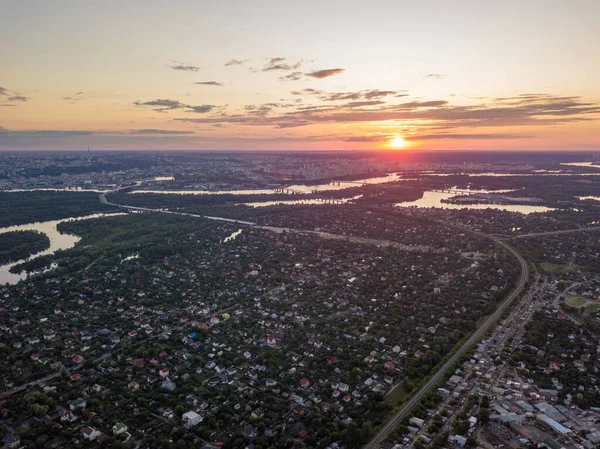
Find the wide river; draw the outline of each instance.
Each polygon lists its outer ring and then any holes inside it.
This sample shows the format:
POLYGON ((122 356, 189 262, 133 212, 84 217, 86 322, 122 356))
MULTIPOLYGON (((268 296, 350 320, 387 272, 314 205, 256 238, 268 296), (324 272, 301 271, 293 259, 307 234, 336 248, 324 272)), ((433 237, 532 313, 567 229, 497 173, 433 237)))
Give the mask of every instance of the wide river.
MULTIPOLYGON (((57 251, 71 248, 81 239, 75 235, 58 233, 57 226, 60 222, 94 218, 105 216, 107 214, 96 214, 92 215, 0 228, 0 233, 19 230, 34 230, 46 233, 50 240, 50 247, 46 250, 20 261, 0 266, 0 285, 7 283, 14 284, 28 276, 24 273, 18 274, 9 273, 10 268, 15 265, 39 256, 51 254, 57 251)), ((525 214, 547 212, 554 209, 543 206, 529 205, 511 205, 477 204, 464 205, 444 203, 441 201, 457 195, 452 193, 425 191, 421 199, 409 202, 397 203, 397 207, 415 207, 428 208, 433 207, 447 209, 495 209, 521 213, 525 214)), ((351 181, 336 181, 325 184, 311 185, 304 185, 300 184, 284 187, 285 191, 301 195, 328 190, 340 190, 360 186, 364 184, 376 184, 413 179, 415 175, 407 174, 392 173, 385 176, 374 177, 351 181)), ((199 195, 224 194, 242 195, 253 194, 272 194, 281 193, 281 189, 259 189, 255 190, 236 190, 222 191, 200 190, 173 191, 165 190, 138 190, 132 193, 191 194, 199 195)), ((282 201, 269 201, 246 203, 248 206, 261 207, 277 204, 326 204, 324 200, 295 199, 282 201)), ((535 176, 539 174, 497 173, 467 173, 471 176, 535 176)), ((580 176, 599 175, 596 173, 555 173, 554 175, 571 176, 580 176)), ((565 163, 560 165, 588 167, 593 164, 589 163, 565 163)), ((359 196, 336 200, 335 203, 344 203, 359 196)), ((53 190, 90 191, 94 190, 64 189, 34 189, 38 190, 53 190)), ((598 197, 583 197, 579 199, 598 200, 598 197)), ((159 180, 172 180, 171 176, 156 179, 159 180)), ((447 176, 447 174, 426 173, 430 175, 447 176)))
POLYGON ((26 259, 0 266, 0 285, 8 284, 14 284, 27 277, 27 273, 14 274, 9 271, 12 266, 40 256, 51 254, 57 251, 72 248, 81 238, 71 234, 61 234, 57 229, 57 225, 62 222, 103 217, 109 215, 113 216, 118 214, 95 214, 86 216, 70 218, 12 226, 0 228, 0 233, 15 231, 32 230, 45 233, 50 238, 50 247, 43 251, 37 253, 26 259))

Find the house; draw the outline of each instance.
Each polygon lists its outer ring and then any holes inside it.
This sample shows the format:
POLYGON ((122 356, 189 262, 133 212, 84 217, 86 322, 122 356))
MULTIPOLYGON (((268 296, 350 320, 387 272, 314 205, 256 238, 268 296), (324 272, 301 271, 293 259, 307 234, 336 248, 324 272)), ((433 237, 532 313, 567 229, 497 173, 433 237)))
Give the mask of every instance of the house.
POLYGON ((87 426, 82 431, 84 438, 85 438, 90 441, 93 441, 100 436, 101 432, 94 428, 87 426))
POLYGON ((79 409, 84 409, 87 405, 87 404, 86 400, 82 398, 79 398, 74 400, 69 403, 69 408, 73 411, 79 409))
POLYGON ((44 339, 47 340, 51 340, 55 338, 55 332, 53 329, 49 329, 44 331, 44 339))
POLYGON ((249 424, 248 424, 244 426, 243 431, 244 435, 249 438, 253 438, 257 436, 258 432, 258 430, 256 427, 249 424))
POLYGON ((139 389, 139 383, 135 381, 133 381, 128 384, 128 388, 131 390, 136 391, 139 389))
POLYGON ((64 409, 59 412, 60 418, 61 421, 66 422, 72 422, 76 420, 77 418, 70 410, 64 409))
POLYGON ((176 387, 176 386, 171 380, 167 379, 164 380, 161 386, 161 387, 166 390, 171 392, 175 391, 176 387))
POLYGON ((195 407, 198 403, 198 402, 197 398, 192 395, 188 395, 187 397, 186 395, 185 402, 186 404, 195 407))
POLYGON ((197 413, 193 411, 185 412, 182 416, 184 427, 188 428, 188 429, 196 425, 202 421, 203 417, 197 413))
POLYGON ((159 371, 159 373, 160 377, 165 378, 169 375, 169 370, 166 368, 164 368, 159 371))
POLYGON ((267 345, 272 346, 276 346, 277 343, 275 337, 271 335, 270 334, 267 338, 267 345))
POLYGON ((393 370, 395 368, 395 364, 393 362, 389 361, 386 362, 385 361, 383 365, 384 369, 388 370, 393 370))
POLYGON ((114 435, 119 435, 127 431, 128 428, 127 427, 124 423, 118 422, 113 425, 112 430, 114 435))
POLYGON ((137 358, 139 359, 134 359, 132 362, 133 366, 139 367, 140 368, 144 366, 145 364, 145 362, 143 358, 137 358))
POLYGON ((21 444, 20 437, 17 435, 8 434, 4 439, 4 445, 3 447, 12 449, 20 447, 20 442, 21 444))
POLYGON ((308 379, 304 378, 303 378, 300 383, 301 387, 305 389, 309 387, 310 385, 310 381, 308 379))

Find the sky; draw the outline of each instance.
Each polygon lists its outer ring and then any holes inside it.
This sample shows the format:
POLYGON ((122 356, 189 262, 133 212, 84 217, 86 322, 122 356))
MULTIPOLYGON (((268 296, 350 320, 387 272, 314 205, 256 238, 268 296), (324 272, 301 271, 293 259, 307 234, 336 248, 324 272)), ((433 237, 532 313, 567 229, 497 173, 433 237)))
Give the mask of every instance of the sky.
POLYGON ((371 0, 307 0, 300 2, 261 0, 75 0, 2 0, 0 27, 0 150, 48 149, 52 150, 111 149, 175 150, 411 150, 600 150, 600 60, 598 56, 600 4, 599 0, 371 0))

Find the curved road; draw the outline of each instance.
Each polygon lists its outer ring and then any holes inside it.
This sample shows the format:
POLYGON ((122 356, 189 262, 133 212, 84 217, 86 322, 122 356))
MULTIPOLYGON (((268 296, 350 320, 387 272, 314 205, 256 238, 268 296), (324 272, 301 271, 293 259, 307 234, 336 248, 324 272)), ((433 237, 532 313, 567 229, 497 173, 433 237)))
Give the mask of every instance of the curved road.
POLYGON ((520 294, 524 287, 529 275, 529 268, 524 258, 512 247, 500 239, 478 232, 456 226, 453 226, 464 232, 468 232, 474 234, 490 239, 505 248, 517 258, 521 266, 521 274, 516 287, 498 308, 485 322, 463 345, 421 388, 401 409, 375 436, 365 447, 368 449, 373 449, 378 448, 385 439, 405 417, 408 413, 433 386, 443 377, 450 367, 454 365, 462 356, 470 346, 479 341, 486 334, 489 329, 493 327, 502 314, 512 303, 516 297, 520 294))

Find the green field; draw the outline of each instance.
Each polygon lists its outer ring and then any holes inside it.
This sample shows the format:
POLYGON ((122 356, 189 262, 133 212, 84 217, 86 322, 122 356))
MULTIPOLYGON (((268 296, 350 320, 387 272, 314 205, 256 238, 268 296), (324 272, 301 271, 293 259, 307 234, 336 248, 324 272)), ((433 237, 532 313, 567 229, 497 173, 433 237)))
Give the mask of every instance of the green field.
POLYGON ((568 302, 568 305, 572 307, 579 307, 583 306, 586 302, 585 298, 577 297, 568 302))
POLYGON ((573 268, 567 265, 547 263, 542 263, 541 262, 540 267, 545 273, 553 275, 560 274, 569 273, 567 272, 573 271, 573 268))
POLYGON ((406 384, 406 379, 397 384, 391 392, 385 396, 385 400, 389 403, 395 406, 403 402, 407 397, 410 392, 411 391, 407 391, 406 384))
POLYGON ((595 313, 599 311, 600 309, 600 305, 596 304, 591 304, 585 308, 585 311, 588 313, 595 313))

